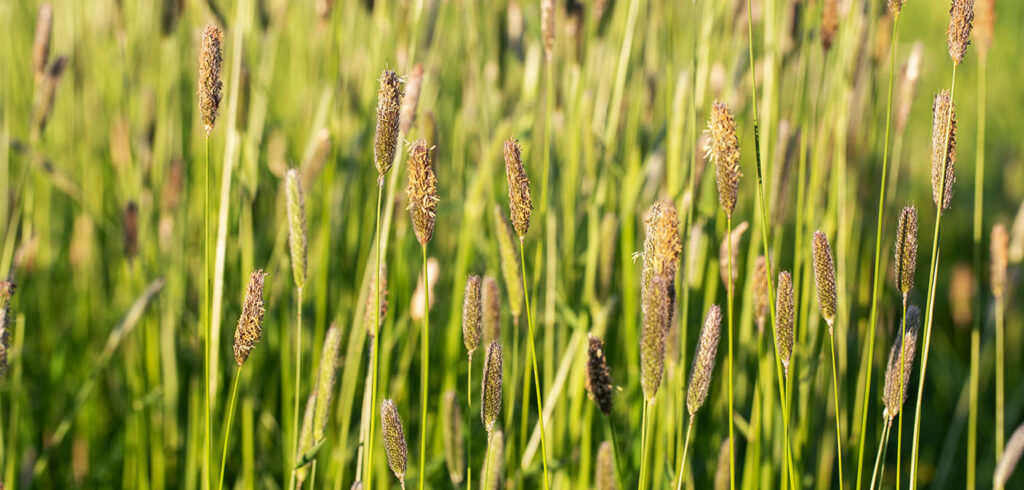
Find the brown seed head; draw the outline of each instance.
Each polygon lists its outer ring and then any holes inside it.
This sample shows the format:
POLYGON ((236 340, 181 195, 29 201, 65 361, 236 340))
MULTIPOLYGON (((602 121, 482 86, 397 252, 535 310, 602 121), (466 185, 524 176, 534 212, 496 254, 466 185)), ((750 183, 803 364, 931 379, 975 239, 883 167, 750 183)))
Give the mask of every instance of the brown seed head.
POLYGON ((594 490, 618 490, 618 483, 616 477, 616 469, 614 455, 614 449, 612 443, 608 441, 603 441, 599 446, 596 460, 594 480, 594 490))
POLYGON ((832 251, 825 234, 821 230, 814 232, 812 246, 813 266, 816 290, 819 307, 822 317, 826 320, 831 336, 833 323, 835 319, 837 299, 835 270, 832 251))
POLYGON ((49 58, 51 45, 53 21, 53 7, 51 3, 46 2, 39 5, 33 47, 33 66, 35 75, 37 80, 41 79, 45 74, 46 69, 49 58))
POLYGON ((199 63, 199 88, 198 92, 201 117, 207 136, 212 132, 217 118, 219 106, 222 99, 222 86, 221 73, 223 58, 223 31, 218 27, 208 24, 203 31, 199 63))
POLYGON ((721 312, 718 305, 712 305, 707 312, 696 350, 691 371, 687 392, 687 409, 691 417, 699 410, 706 400, 713 373, 720 335, 721 317, 721 312))
POLYGON ((413 66, 406 85, 406 95, 401 106, 400 117, 400 128, 401 132, 407 134, 415 122, 418 103, 424 71, 422 64, 418 63, 413 66))
POLYGON ((496 341, 492 341, 488 347, 485 356, 481 393, 481 419, 487 431, 491 432, 494 424, 500 414, 502 399, 502 346, 496 341))
POLYGON ((521 279, 520 259, 513 240, 512 232, 499 207, 495 205, 494 210, 495 233, 497 238, 503 276, 508 297, 509 306, 513 319, 518 319, 523 307, 523 285, 521 279))
POLYGON ((293 168, 287 171, 285 178, 287 209, 289 224, 289 243, 294 283, 298 289, 302 289, 306 280, 307 262, 307 244, 306 223, 303 192, 301 186, 299 172, 293 168))
POLYGON ((895 246, 894 276, 896 284, 899 290, 905 297, 913 287, 918 245, 918 215, 915 206, 906 206, 901 212, 898 224, 897 240, 895 246))
POLYGON ((15 287, 14 283, 6 281, 0 281, 0 378, 6 376, 8 368, 8 353, 10 346, 10 337, 11 301, 15 291, 15 287))
POLYGON ((996 17, 996 0, 977 0, 976 9, 976 28, 974 34, 975 43, 981 58, 986 58, 994 40, 994 28, 996 17))
MULTIPOLYGON (((646 298, 646 291, 650 286, 651 279, 656 276, 667 278, 670 284, 674 281, 678 268, 678 264, 682 249, 679 231, 679 217, 673 202, 666 200, 659 200, 652 204, 644 218, 645 234, 641 283, 641 294, 646 298)), ((644 298, 641 305, 645 308, 651 303, 644 298)))
POLYGON ((250 276, 240 317, 235 331, 233 349, 236 362, 238 366, 242 366, 262 336, 262 324, 265 313, 263 291, 266 274, 260 269, 252 272, 250 276))
POLYGON ((748 223, 745 221, 735 227, 722 242, 719 249, 719 265, 721 278, 727 290, 731 290, 739 275, 738 259, 739 249, 739 243, 743 234, 748 227, 748 223), (730 268, 733 276, 729 277, 730 268))
POLYGON ((1005 292, 1007 280, 1008 252, 1008 246, 1009 238, 1005 225, 999 223, 994 226, 991 233, 991 266, 990 277, 993 294, 997 299, 1001 299, 1005 292))
POLYGON ((444 440, 445 459, 450 478, 454 486, 458 487, 463 480, 465 464, 463 449, 462 418, 460 404, 455 390, 447 390, 444 395, 442 405, 444 415, 442 422, 444 426, 442 431, 444 440))
POLYGON ((522 162, 521 148, 516 138, 511 138, 504 143, 504 157, 510 205, 510 211, 512 224, 520 240, 524 238, 528 231, 532 209, 532 202, 530 194, 530 182, 522 162))
POLYGON ((376 167, 378 171, 378 185, 383 186, 383 177, 391 170, 397 151, 399 134, 400 114, 403 96, 402 81, 394 71, 384 70, 379 81, 380 85, 378 93, 377 120, 374 144, 376 167))
POLYGON ((792 275, 787 271, 783 271, 778 275, 776 296, 776 318, 775 341, 779 357, 785 374, 788 375, 789 367, 792 356, 794 339, 794 326, 795 318, 792 275))
POLYGON ((942 90, 935 96, 933 104, 933 119, 931 169, 931 174, 933 201, 937 206, 941 206, 941 211, 947 210, 951 202, 955 180, 956 144, 956 120, 955 107, 952 103, 949 90, 942 90))
POLYGON ((970 37, 974 15, 974 0, 952 0, 950 10, 950 23, 947 32, 948 51, 955 66, 962 63, 965 54, 970 41, 970 37))
POLYGON ((902 405, 907 397, 908 385, 912 371, 920 322, 920 310, 915 306, 909 306, 907 313, 905 328, 905 335, 901 332, 894 342, 890 352, 883 391, 883 401, 885 406, 883 417, 891 420, 898 415, 902 405))
POLYGON ((708 125, 708 130, 711 136, 706 145, 706 155, 716 164, 716 180, 720 204, 726 215, 731 217, 736 206, 738 191, 738 184, 742 174, 740 167, 740 153, 735 120, 732 112, 724 102, 716 101, 713 105, 708 125))
POLYGON ((325 440, 330 410, 333 405, 334 386, 336 382, 337 370, 341 339, 341 330, 332 324, 325 335, 317 376, 315 394, 317 399, 314 413, 313 438, 315 444, 325 440))
POLYGON ((839 9, 838 0, 825 0, 823 10, 822 16, 821 33, 822 45, 825 51, 829 51, 833 44, 836 37, 839 20, 839 9))
POLYGON ((754 306, 754 313, 758 326, 759 334, 763 334, 765 320, 768 313, 770 299, 768 290, 769 274, 767 268, 767 262, 765 256, 758 256, 755 261, 754 272, 753 292, 754 306))
POLYGON ((501 298, 497 282, 492 276, 486 276, 483 280, 481 291, 481 296, 482 312, 481 317, 483 341, 486 345, 495 340, 500 340, 501 324, 500 313, 501 315, 501 298))
POLYGON ((376 335, 377 331, 383 323, 387 313, 388 307, 388 292, 387 269, 386 263, 381 262, 379 273, 375 275, 374 279, 369 286, 371 290, 367 296, 367 301, 365 311, 365 323, 368 335, 373 339, 376 335), (380 307, 378 316, 374 314, 378 299, 380 307))
POLYGON ((386 398, 381 404, 382 435, 389 467, 399 480, 403 488, 407 466, 407 446, 402 423, 398 410, 393 401, 386 398))
POLYGON ((614 388, 604 351, 604 344, 603 340, 592 335, 588 335, 589 339, 587 367, 585 384, 590 398, 606 416, 610 416, 613 400, 614 388))
POLYGON ((904 1, 905 0, 888 0, 888 7, 890 11, 894 13, 898 13, 901 11, 904 1))
POLYGON ((433 236, 437 208, 439 200, 437 188, 437 180, 433 169, 429 150, 424 140, 420 139, 411 149, 408 167, 408 184, 406 188, 406 192, 409 203, 407 208, 410 212, 412 224, 418 241, 422 245, 426 245, 433 236))
POLYGON ((550 62, 553 57, 553 51, 555 40, 555 4, 554 0, 541 0, 541 20, 542 34, 546 58, 550 62))
POLYGON ((462 328, 464 344, 467 350, 470 360, 473 353, 479 345, 481 334, 481 319, 482 315, 481 298, 481 284, 480 277, 476 275, 470 275, 467 279, 465 287, 462 314, 462 328))

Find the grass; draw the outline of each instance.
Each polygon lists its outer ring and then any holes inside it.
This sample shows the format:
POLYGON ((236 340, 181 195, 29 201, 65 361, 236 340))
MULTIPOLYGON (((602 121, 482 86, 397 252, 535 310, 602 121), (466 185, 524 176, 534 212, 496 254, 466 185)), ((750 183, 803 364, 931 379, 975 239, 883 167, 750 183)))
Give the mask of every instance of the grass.
POLYGON ((209 2, 91 2, 53 1, 54 25, 46 67, 37 77, 32 52, 40 0, 0 3, 9 33, 0 52, 0 278, 18 284, 1 326, 9 338, 0 351, 0 468, 6 488, 288 488, 296 457, 310 460, 305 486, 397 488, 382 446, 380 400, 393 399, 417 452, 406 471, 423 488, 451 488, 435 394, 454 389, 465 407, 466 487, 499 477, 510 488, 594 488, 599 444, 610 441, 621 488, 711 488, 722 443, 729 436, 730 488, 987 488, 1000 451, 1000 429, 1020 424, 1024 397, 1013 375, 1022 368, 1021 264, 1011 262, 1005 299, 997 304, 988 287, 988 228, 1012 222, 1024 196, 1020 105, 1024 92, 1015 81, 1024 6, 1000 1, 993 47, 984 58, 973 43, 955 74, 959 156, 952 206, 921 219, 932 258, 906 301, 925 312, 919 372, 907 385, 907 426, 881 417, 883 352, 873 344, 898 337, 904 305, 888 277, 897 210, 910 203, 929 208, 930 97, 951 87, 946 40, 948 3, 906 2, 897 18, 881 4, 842 12, 835 41, 826 56, 820 38, 822 2, 750 1, 678 3, 659 0, 555 2, 553 56, 545 56, 540 2, 413 1, 409 2, 216 0, 209 2), (416 118, 398 144, 422 138, 430 145, 441 198, 429 250, 417 243, 398 184, 409 156, 400 151, 389 176, 379 182, 373 145, 380 71, 407 76, 417 62, 425 67, 416 118), (675 318, 666 340, 663 394, 645 404, 640 383, 641 270, 642 212, 662 198, 677 205, 683 253, 675 283, 675 318), (459 326, 462 285, 469 274, 499 278, 506 389, 496 429, 503 433, 503 451, 494 453, 471 408, 481 365, 465 361, 459 326), (511 248, 527 309, 524 329, 511 311, 492 209, 506 206, 501 143, 518 134, 536 198, 533 234, 511 248), (716 98, 735 110, 742 173, 734 216, 721 214, 701 132, 716 98), (313 387, 325 330, 333 324, 343 332, 338 381, 324 441, 308 454, 298 455, 300 404, 313 387), (751 280, 758 255, 765 256, 773 298, 776 273, 793 270, 796 344, 787 376, 780 370, 772 300, 763 335, 756 329, 751 280), (698 420, 685 417, 685 386, 704 310, 721 303, 730 339, 698 420), (230 328, 240 313, 245 280, 257 264, 268 272, 263 337, 243 370, 230 368, 230 328), (196 95, 200 33, 207 23, 224 27, 223 96, 215 129, 206 136, 196 95), (840 304, 833 337, 817 311, 811 274, 810 232, 819 228, 835 239, 840 304), (285 173, 291 167, 302 177, 308 223, 308 276, 299 295, 291 273, 285 173), (612 415, 595 414, 584 385, 587 332, 601 336, 615 389, 612 415), (413 293, 427 259, 439 263, 428 325, 411 317, 413 293), (372 341, 367 330, 375 275, 386 261, 389 305, 372 341), (924 43, 917 93, 907 100, 900 68, 917 40, 924 43), (751 239, 734 243, 733 260, 719 262, 717 244, 735 222, 750 221, 751 239), (960 318, 953 268, 974 266, 967 321, 960 318), (323 134, 328 140, 320 165, 310 156, 323 134), (722 289, 722 269, 737 274, 734 289, 722 289), (137 208, 137 228, 123 222, 130 202, 137 208), (48 71, 62 55, 68 64, 59 78, 48 71))

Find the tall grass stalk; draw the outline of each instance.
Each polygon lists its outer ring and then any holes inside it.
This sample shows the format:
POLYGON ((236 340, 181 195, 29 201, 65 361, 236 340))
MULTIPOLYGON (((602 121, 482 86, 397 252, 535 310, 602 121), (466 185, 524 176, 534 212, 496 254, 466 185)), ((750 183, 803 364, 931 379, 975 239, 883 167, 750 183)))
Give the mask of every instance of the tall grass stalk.
POLYGON ((210 163, 210 138, 208 132, 205 138, 205 147, 204 210, 203 216, 204 222, 204 265, 205 269, 203 282, 204 298, 204 319, 202 323, 203 329, 201 335, 204 339, 204 404, 205 408, 204 419, 204 440, 203 444, 202 487, 206 489, 210 488, 210 465, 213 458, 211 436, 211 398, 210 389, 211 383, 210 374, 211 307, 211 292, 210 219, 210 200, 211 195, 210 182, 211 178, 210 163))
POLYGON ((230 436, 231 427, 235 405, 236 404, 239 382, 244 364, 241 364, 236 371, 232 385, 231 396, 227 413, 227 419, 224 431, 222 456, 220 465, 220 469, 218 479, 218 490, 223 489, 224 484, 225 468, 227 454, 230 436))
POLYGON ((683 483, 685 474, 686 458, 691 434, 695 419, 695 416, 689 419, 685 435, 678 480, 676 490, 682 490, 683 483))
POLYGON ((727 245, 728 249, 727 288, 727 304, 728 322, 727 326, 728 346, 727 364, 728 380, 728 415, 729 453, 729 472, 730 490, 735 488, 734 414, 734 395, 733 391, 734 371, 733 344, 733 306, 735 282, 733 278, 733 245, 731 220, 731 212, 727 217, 727 245))
POLYGON ((980 333, 983 313, 982 289, 983 277, 982 242, 985 151, 987 55, 980 56, 980 65, 977 96, 978 124, 975 164, 975 176, 973 230, 973 260, 976 288, 976 303, 971 335, 970 382, 970 395, 967 450, 967 490, 974 490, 976 483, 977 439, 980 333))
POLYGON ((420 366, 421 384, 420 450, 418 486, 420 490, 424 489, 425 471, 425 457, 427 433, 427 414, 429 374, 429 335, 430 281, 428 275, 427 252, 426 243, 421 244, 422 256, 424 303, 424 313, 421 331, 421 362, 420 366))
MULTIPOLYGON (((897 451, 896 474, 896 489, 899 490, 901 486, 901 473, 903 421, 903 411, 902 406, 898 414, 897 431, 897 451)), ((906 295, 904 295, 902 306, 902 322, 901 339, 906 339, 906 329, 907 307, 906 295)), ((900 396, 901 405, 905 399, 905 378, 910 376, 906 376, 900 375, 900 396)), ((900 368, 900 372, 904 374, 903 357, 903 348, 902 344, 903 340, 901 340, 900 368)), ((887 427, 886 439, 888 438, 888 429, 887 427)))
MULTIPOLYGON (((291 453, 296 455, 299 442, 299 419, 301 416, 299 412, 299 399, 301 395, 300 385, 301 379, 300 375, 301 371, 301 366, 302 322, 303 288, 301 285, 297 290, 296 324, 295 333, 295 358, 294 381, 294 393, 292 431, 293 436, 292 449, 291 453)), ((289 485, 289 489, 295 488, 296 476, 295 468, 290 471, 289 485)), ((293 467, 290 463, 288 467, 293 467)))
MULTIPOLYGON (((371 374, 371 405, 370 416, 371 420, 376 414, 378 357, 380 333, 380 303, 381 239, 380 218, 384 183, 382 177, 378 182, 376 211, 375 216, 375 256, 374 283, 373 287, 375 307, 373 328, 375 332, 373 340, 373 348, 371 374)), ((372 489, 375 436, 375 425, 370 419, 369 437, 366 470, 367 490, 372 489)))
POLYGON ((878 203, 872 286, 871 306, 869 320, 867 368, 864 384, 864 391, 858 447, 857 476, 856 489, 860 490, 862 481, 862 475, 864 451, 867 428, 867 417, 871 400, 870 396, 878 309, 878 293, 880 280, 881 248, 886 190, 888 174, 890 133, 892 114, 893 84, 895 68, 895 54, 898 44, 898 31, 900 11, 896 9, 894 13, 889 61, 889 74, 887 94, 886 119, 880 191, 878 203))
POLYGON ((841 423, 841 416, 839 399, 838 380, 834 342, 834 334, 830 334, 829 339, 832 367, 833 388, 835 411, 835 419, 837 443, 837 466, 839 486, 840 490, 842 490, 843 486, 842 455, 842 440, 840 427, 841 423))
POLYGON ((544 484, 544 490, 549 489, 545 431, 544 422, 543 404, 538 373, 536 358, 533 323, 529 295, 529 289, 526 283, 526 278, 524 236, 519 236, 520 261, 523 285, 524 305, 528 322, 528 334, 530 346, 530 350, 529 354, 532 367, 540 430, 544 484))
POLYGON ((869 490, 874 490, 876 481, 880 482, 882 481, 877 479, 880 474, 884 477, 884 456, 886 451, 892 424, 891 421, 887 421, 883 429, 880 439, 875 463, 869 490))
MULTIPOLYGON (((467 363, 467 410, 466 414, 467 426, 467 443, 466 488, 471 490, 472 486, 472 426, 471 422, 472 404, 472 354, 470 353, 467 363)), ((482 481, 486 482, 486 478, 482 481)))

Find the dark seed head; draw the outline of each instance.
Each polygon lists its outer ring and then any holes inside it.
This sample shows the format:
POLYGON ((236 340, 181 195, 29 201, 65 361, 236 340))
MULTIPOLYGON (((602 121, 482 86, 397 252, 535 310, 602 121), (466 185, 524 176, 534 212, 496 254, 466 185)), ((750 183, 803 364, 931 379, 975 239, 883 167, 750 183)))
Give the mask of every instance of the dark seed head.
POLYGON ((612 380, 605 355, 603 340, 590 334, 589 338, 586 386, 590 398, 606 416, 610 415, 612 409, 614 389, 612 380))
POLYGON ((265 314, 263 293, 264 281, 267 274, 260 270, 255 270, 250 276, 241 313, 235 333, 233 347, 235 359, 238 366, 243 364, 261 338, 262 332, 262 322, 265 314))

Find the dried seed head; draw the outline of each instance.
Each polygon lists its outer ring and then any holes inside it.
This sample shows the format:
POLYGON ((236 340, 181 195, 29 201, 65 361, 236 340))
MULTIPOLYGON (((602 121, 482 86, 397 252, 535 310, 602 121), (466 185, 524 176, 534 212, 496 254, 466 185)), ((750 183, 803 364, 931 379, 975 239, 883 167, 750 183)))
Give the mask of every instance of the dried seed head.
POLYGON ((645 397, 648 402, 653 402, 662 379, 664 369, 666 337, 672 320, 674 297, 674 287, 671 279, 660 275, 656 275, 651 278, 644 296, 644 302, 648 304, 644 309, 643 322, 640 341, 641 383, 645 397))
POLYGON ((511 138, 504 143, 504 156, 509 198, 511 220, 514 228, 521 241, 528 231, 532 209, 532 203, 529 186, 530 182, 522 162, 520 143, 515 138, 511 138))
POLYGON ((417 63, 413 67, 406 84, 406 95, 402 103, 400 114, 400 128, 401 132, 407 134, 416 120, 416 113, 424 71, 422 64, 417 63))
POLYGON ((458 487, 463 480, 465 464, 463 449, 462 418, 460 404, 455 390, 447 390, 444 395, 442 405, 444 416, 442 420, 444 425, 443 432, 446 465, 448 469, 450 478, 454 486, 458 487))
POLYGON ((918 214, 916 208, 912 206, 906 206, 901 212, 898 224, 897 240, 895 246, 894 276, 896 284, 899 290, 905 297, 913 287, 918 245, 918 214))
POLYGON ((489 434, 500 413, 502 401, 502 346, 496 341, 492 341, 488 347, 485 356, 481 395, 481 419, 489 434))
POLYGON ((462 314, 462 328, 464 344, 468 352, 470 360, 473 353, 479 345, 481 334, 481 319, 482 315, 481 298, 481 284, 480 277, 476 275, 472 275, 467 278, 465 287, 462 314))
MULTIPOLYGON (((674 281, 678 268, 678 264, 682 249, 679 231, 679 217, 673 202, 666 200, 659 200, 652 204, 644 218, 645 234, 641 283, 641 294, 646 298, 646 291, 652 278, 656 276, 667 278, 670 284, 674 281)), ((645 298, 641 305, 646 309, 651 303, 645 298)))
POLYGON ((555 40, 555 21, 554 0, 541 0, 541 22, 542 34, 546 58, 550 62, 553 57, 553 51, 555 40))
POLYGON ((716 164, 716 180, 720 205, 727 216, 732 216, 737 202, 738 184, 742 174, 740 167, 740 153, 735 120, 731 110, 724 102, 716 101, 713 105, 708 127, 711 136, 707 143, 706 154, 716 164))
POLYGON ((758 256, 755 261, 753 286, 754 312, 758 326, 759 334, 763 334, 765 320, 768 313, 770 299, 768 290, 769 274, 767 268, 767 262, 765 256, 758 256))
POLYGON ((124 209, 122 220, 123 242, 124 253, 126 258, 131 259, 137 255, 138 251, 138 205, 133 201, 129 201, 124 209))
POLYGON ((728 235, 726 239, 720 244, 719 253, 719 265, 721 278, 727 290, 731 290, 739 275, 738 259, 739 247, 739 242, 748 227, 748 223, 745 221, 735 227, 728 235), (733 276, 729 279, 729 272, 730 268, 733 276))
POLYGON ((330 408, 333 404, 333 396, 337 373, 337 368, 341 339, 341 331, 333 324, 326 333, 322 350, 318 372, 315 393, 317 401, 314 413, 313 437, 314 443, 318 443, 326 438, 326 431, 329 419, 330 408))
POLYGON ((907 397, 908 385, 912 371, 920 322, 920 311, 915 305, 908 308, 905 326, 905 333, 901 333, 894 342, 890 352, 883 391, 883 400, 885 408, 882 416, 890 420, 897 416, 907 397))
POLYGON ((208 24, 203 31, 199 64, 199 88, 198 92, 201 117, 207 136, 213 131, 218 114, 219 105, 222 99, 222 86, 221 73, 223 58, 223 31, 218 27, 208 24))
POLYGON ((369 284, 370 290, 367 299, 365 311, 365 323, 368 335, 373 339, 376 335, 377 331, 383 323, 387 313, 388 307, 388 292, 387 269, 386 263, 381 262, 379 273, 375 275, 374 280, 369 284), (378 315, 374 315, 378 299, 380 307, 378 315))
POLYGON ((618 490, 618 483, 616 477, 615 457, 612 443, 608 441, 603 441, 600 445, 597 454, 594 479, 594 486, 595 490, 618 490))
POLYGON ((888 0, 888 6, 890 11, 894 13, 898 13, 901 11, 904 1, 905 0, 888 0))
POLYGON ((948 51, 955 66, 962 63, 963 58, 970 43, 970 37, 974 15, 974 0, 952 0, 950 10, 950 23, 947 32, 948 51))
POLYGON ((483 279, 481 290, 481 296, 482 312, 481 317, 483 341, 486 345, 495 340, 500 340, 501 320, 500 321, 501 303, 500 293, 497 282, 493 277, 488 276, 483 279))
POLYGON ((779 273, 777 283, 775 343, 785 375, 788 375, 789 367, 792 356, 794 339, 794 324, 795 318, 792 275, 787 270, 779 273))
POLYGON ((502 272, 507 292, 510 311, 514 320, 518 318, 522 310, 524 293, 521 278, 520 259, 513 241, 512 232, 499 207, 495 205, 494 212, 495 231, 497 238, 502 272))
POLYGON ((920 77, 923 54, 923 44, 919 41, 914 43, 912 50, 907 60, 904 64, 901 71, 901 78, 899 92, 899 100, 895 118, 896 124, 896 133, 902 133, 906 127, 909 118, 911 107, 917 91, 918 81, 920 77))
POLYGON ((958 263, 953 265, 949 288, 949 303, 952 317, 955 325, 959 327, 963 327, 969 325, 972 321, 973 315, 972 311, 976 287, 976 281, 972 267, 965 263, 958 263))
POLYGON ((691 417, 699 410, 706 400, 715 364, 715 360, 720 336, 721 312, 718 305, 712 305, 708 311, 700 335, 694 358, 687 390, 687 408, 691 417))
POLYGON ((15 287, 14 283, 6 281, 0 281, 0 378, 6 376, 8 368, 8 359, 10 344, 10 336, 11 301, 15 291, 15 287))
POLYGON ((1004 488, 1015 470, 1022 454, 1024 454, 1024 423, 1016 428, 1005 447, 1003 455, 998 461, 993 476, 993 488, 1001 489, 1004 488))
POLYGON ((313 432, 313 416, 316 403, 316 398, 315 393, 311 393, 307 399, 297 447, 295 457, 296 468, 295 473, 297 487, 299 489, 308 476, 309 472, 309 463, 306 456, 314 447, 313 432))
POLYGON ((298 289, 302 289, 305 283, 307 266, 307 246, 306 223, 303 192, 301 186, 299 172, 293 168, 288 170, 285 177, 286 183, 287 210, 289 223, 289 240, 293 277, 295 285, 298 289))
POLYGON ((725 490, 730 488, 730 474, 729 470, 730 464, 730 440, 727 436, 722 442, 719 449, 717 464, 714 480, 714 490, 725 490))
POLYGON ((389 467, 399 480, 403 489, 407 465, 407 446, 402 423, 397 407, 391 399, 385 399, 382 403, 381 407, 382 435, 389 467))
POLYGON ((935 96, 933 104, 933 119, 931 169, 931 175, 933 199, 936 206, 941 206, 941 211, 945 211, 950 206, 955 180, 956 145, 956 120, 955 107, 952 103, 949 90, 942 90, 935 96))
POLYGON ((588 334, 589 339, 587 367, 585 384, 590 398, 606 416, 610 416, 613 402, 614 387, 605 356, 603 339, 588 334))
POLYGON ((839 20, 839 9, 838 0, 825 0, 823 10, 822 17, 821 32, 822 46, 826 52, 830 50, 835 40, 837 32, 839 20))
POLYGON ((485 457, 485 466, 481 470, 486 479, 481 481, 481 490, 499 490, 503 487, 502 485, 504 469, 504 438, 502 430, 498 429, 489 434, 488 441, 487 453, 485 457))
POLYGON ((35 75, 37 80, 41 79, 45 74, 45 72, 49 58, 51 45, 53 21, 53 7, 51 3, 46 2, 39 5, 33 47, 33 66, 35 75))
POLYGON ((238 366, 242 366, 262 336, 262 324, 265 312, 263 291, 266 274, 261 269, 251 272, 240 317, 235 331, 233 349, 236 362, 238 366))
POLYGON ((830 335, 832 334, 832 329, 836 314, 836 308, 837 300, 835 271, 832 251, 825 234, 821 230, 814 232, 812 248, 814 277, 819 308, 822 316, 828 324, 830 335))
POLYGON ((378 171, 378 185, 383 186, 383 178, 392 168, 398 145, 400 117, 400 111, 403 97, 402 82, 395 72, 390 70, 384 70, 379 81, 380 87, 378 94, 377 119, 374 144, 376 167, 378 171))
POLYGON ((977 25, 975 31, 974 36, 980 57, 984 59, 992 45, 994 40, 994 26, 996 18, 995 4, 997 0, 978 0, 976 7, 976 21, 977 25))
POLYGON ((1009 239, 1006 227, 1000 223, 994 226, 991 233, 991 267, 990 276, 992 292, 995 297, 1001 299, 1003 296, 1006 288, 1008 259, 1008 245, 1009 239))
POLYGON ((418 241, 422 245, 426 245, 433 236, 437 208, 439 200, 437 188, 437 180, 435 176, 429 151, 424 140, 420 139, 411 149, 408 167, 408 184, 406 188, 406 192, 409 203, 407 208, 410 212, 412 224, 418 241))

